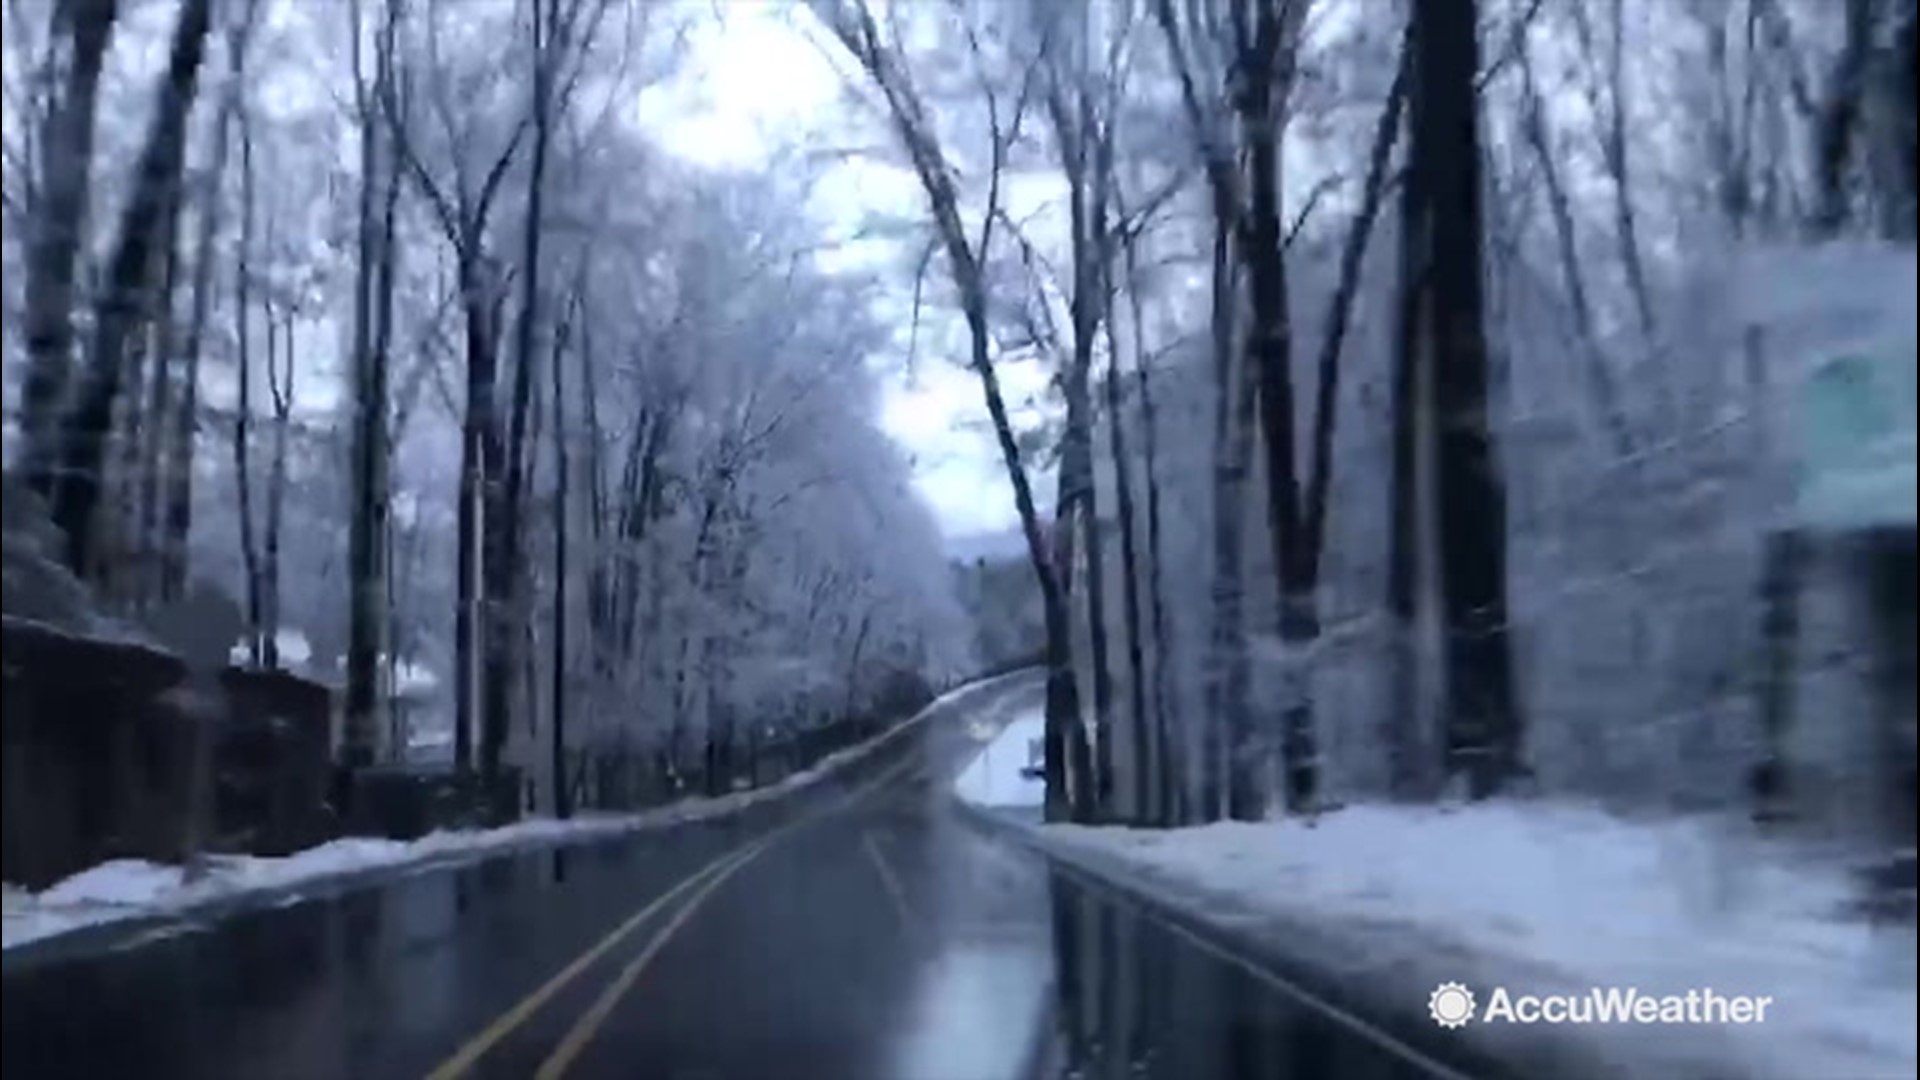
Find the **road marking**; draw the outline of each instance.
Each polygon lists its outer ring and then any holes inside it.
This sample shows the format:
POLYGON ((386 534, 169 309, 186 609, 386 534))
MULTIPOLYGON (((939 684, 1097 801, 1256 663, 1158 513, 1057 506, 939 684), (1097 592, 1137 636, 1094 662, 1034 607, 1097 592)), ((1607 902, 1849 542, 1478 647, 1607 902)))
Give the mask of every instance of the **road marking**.
POLYGON ((737 851, 715 859, 643 907, 538 988, 502 1015, 429 1074, 427 1080, 452 1080, 465 1074, 489 1050, 507 1036, 556 994, 627 937, 650 917, 675 899, 728 867, 729 860, 739 856, 737 851))
MULTIPOLYGON (((697 913, 707 899, 731 876, 791 832, 849 808, 898 779, 916 762, 910 759, 890 769, 830 807, 781 826, 751 847, 735 856, 701 885, 667 924, 655 934, 641 953, 628 963, 563 1038, 536 1073, 536 1080, 558 1080, 591 1042, 621 1000, 674 935, 697 913)), ((903 897, 895 900, 904 905, 903 897)))
POLYGON ((862 834, 862 845, 869 857, 884 888, 896 909, 903 928, 911 931, 915 924, 905 891, 898 877, 882 853, 873 833, 869 831, 862 834))
POLYGON ((839 802, 780 826, 746 848, 717 857, 636 912, 532 993, 509 1009, 427 1075, 426 1080, 455 1080, 468 1072, 488 1052, 574 980, 668 904, 718 875, 727 875, 744 863, 740 856, 757 854, 794 829, 847 809, 898 778, 918 760, 911 754, 906 760, 886 770, 870 782, 855 789, 839 802))
POLYGON ((642 952, 629 962, 567 1033, 535 1073, 535 1080, 559 1080, 595 1036, 615 1007, 663 948, 727 879, 770 846, 774 838, 770 837, 737 855, 693 893, 675 915, 652 938, 642 952))
POLYGON ((1469 1075, 1442 1063, 1369 1022, 1327 1001, 1261 964, 1218 945, 1168 919, 1120 889, 1103 882, 1096 873, 1081 868, 1068 857, 1051 852, 1041 853, 1078 883, 1081 889, 1129 908, 1142 918, 1162 928, 1194 947, 1240 970, 1264 985, 1319 1013, 1329 1020, 1426 1072, 1435 1080, 1473 1080, 1469 1075))

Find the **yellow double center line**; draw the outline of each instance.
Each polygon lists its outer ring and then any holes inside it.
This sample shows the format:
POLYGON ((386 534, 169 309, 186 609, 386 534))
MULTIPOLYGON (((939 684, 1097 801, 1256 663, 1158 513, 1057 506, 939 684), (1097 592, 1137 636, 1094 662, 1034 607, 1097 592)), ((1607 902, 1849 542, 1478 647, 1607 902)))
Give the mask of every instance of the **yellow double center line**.
POLYGON ((894 781, 918 761, 911 756, 832 806, 780 826, 761 839, 714 860, 645 905, 555 975, 500 1016, 427 1075, 427 1080, 453 1080, 466 1074, 484 1056, 565 988, 618 946, 655 915, 685 895, 688 901, 620 972, 570 1030, 535 1074, 539 1080, 557 1080, 591 1041, 619 1001, 669 941, 722 883, 791 831, 854 805, 867 795, 894 781))
POLYGON ((721 862, 717 870, 713 870, 683 906, 636 957, 628 963, 563 1038, 554 1051, 536 1072, 536 1080, 558 1080, 591 1041, 619 1001, 667 943, 721 884, 763 851, 772 842, 770 837, 721 862))

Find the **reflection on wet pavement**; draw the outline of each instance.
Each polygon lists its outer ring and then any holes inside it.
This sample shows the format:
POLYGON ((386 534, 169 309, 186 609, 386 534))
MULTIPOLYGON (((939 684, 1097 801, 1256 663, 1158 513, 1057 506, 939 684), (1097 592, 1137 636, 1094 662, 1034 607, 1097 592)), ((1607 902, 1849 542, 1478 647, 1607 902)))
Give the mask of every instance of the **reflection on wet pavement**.
POLYGON ((624 968, 650 954, 644 974, 618 995, 566 1075, 573 1080, 804 1080, 1141 1080, 1395 1080, 1446 1076, 1402 1059, 1138 911, 1126 901, 962 821, 948 803, 950 779, 976 742, 957 724, 836 779, 805 799, 737 817, 562 849, 504 854, 476 864, 430 869, 246 912, 124 948, 6 970, 3 1057, 10 1077, 417 1079, 514 1011, 529 994, 602 942, 609 951, 513 1024, 477 1060, 472 1076, 532 1077, 624 968), (690 898, 619 941, 608 933, 710 865, 790 821, 796 824, 697 907, 690 898))
POLYGON ((1049 880, 1056 977, 1052 1038, 1039 1072, 1047 1080, 1194 1080, 1429 1080, 1434 1073, 1365 1039, 1232 965, 1196 948, 1125 903, 1093 892, 1057 871, 1049 880))

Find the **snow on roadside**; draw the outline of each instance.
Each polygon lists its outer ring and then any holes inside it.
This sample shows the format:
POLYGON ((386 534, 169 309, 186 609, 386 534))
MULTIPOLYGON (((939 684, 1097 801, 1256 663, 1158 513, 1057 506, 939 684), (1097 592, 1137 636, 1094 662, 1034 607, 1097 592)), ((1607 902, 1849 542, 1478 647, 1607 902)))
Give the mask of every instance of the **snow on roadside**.
MULTIPOLYGON (((1630 1075, 1668 1075, 1724 1067, 1746 1076, 1913 1077, 1916 1070, 1914 931, 1910 925, 1874 925, 1844 913, 1852 892, 1844 867, 1819 864, 1725 822, 1695 818, 1632 823, 1585 807, 1543 802, 1444 808, 1352 807, 1306 822, 1225 823, 1168 832, 1050 825, 1038 831, 1048 843, 1118 860, 1202 915, 1269 939, 1279 951, 1420 1000, 1441 980, 1460 980, 1485 997, 1495 985, 1518 994, 1584 993, 1588 987, 1629 986, 1651 995, 1698 989, 1775 998, 1764 1025, 1621 1031, 1614 1025, 1568 1026, 1533 1034, 1581 1040, 1587 1053, 1630 1075)), ((1519 1033, 1476 1024, 1466 1032, 1496 1049, 1519 1033)))
MULTIPOLYGON (((1015 716, 995 733, 989 728, 975 734, 989 740, 987 745, 955 781, 954 790, 966 801, 987 807, 1029 807, 1042 805, 1044 797, 1044 779, 1023 774, 1023 770, 1036 762, 1031 749, 1044 735, 1044 710, 1028 709, 1015 716)), ((983 718, 975 723, 986 725, 990 722, 983 718)))
POLYGON ((788 783, 711 800, 691 800, 647 812, 628 815, 589 815, 565 821, 539 817, 497 829, 439 831, 410 842, 349 836, 282 857, 214 856, 201 880, 187 883, 180 867, 133 859, 114 860, 89 868, 34 894, 10 883, 5 886, 3 949, 94 925, 128 919, 180 914, 205 903, 246 894, 320 883, 343 875, 428 861, 597 838, 719 815, 791 787, 788 783))
POLYGON ((4 920, 0 924, 0 948, 6 949, 87 927, 128 919, 176 915, 208 903, 242 895, 319 883, 348 874, 425 862, 594 839, 722 816, 813 784, 837 769, 876 750, 963 696, 999 681, 989 680, 952 690, 922 712, 872 740, 828 755, 814 766, 768 786, 709 799, 690 799, 635 814, 589 814, 565 821, 539 817, 497 829, 436 832, 410 842, 349 836, 283 857, 215 856, 200 880, 187 884, 179 867, 131 859, 114 860, 90 868, 34 893, 9 883, 4 887, 4 920))

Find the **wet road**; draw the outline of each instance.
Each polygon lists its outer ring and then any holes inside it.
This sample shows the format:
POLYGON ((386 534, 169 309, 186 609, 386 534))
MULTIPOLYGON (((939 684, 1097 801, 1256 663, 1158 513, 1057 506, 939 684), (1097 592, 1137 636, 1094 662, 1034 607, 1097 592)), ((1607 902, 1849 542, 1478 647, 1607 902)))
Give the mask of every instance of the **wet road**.
POLYGON ((251 912, 111 952, 11 967, 4 978, 1 1056, 9 1077, 270 1078, 566 1077, 662 1080, 1025 1080, 1030 1077, 1398 1080, 1457 1075, 1333 1020, 1103 890, 978 830, 949 807, 949 781, 979 745, 967 721, 1032 698, 1031 682, 986 688, 805 795, 720 822, 431 871, 251 912))

